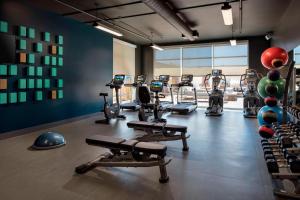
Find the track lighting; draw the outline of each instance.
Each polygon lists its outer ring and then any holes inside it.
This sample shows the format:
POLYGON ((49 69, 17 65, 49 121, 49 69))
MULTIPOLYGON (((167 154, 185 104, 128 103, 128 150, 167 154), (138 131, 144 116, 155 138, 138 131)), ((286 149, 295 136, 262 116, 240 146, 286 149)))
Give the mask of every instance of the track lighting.
POLYGON ((233 23, 233 19, 232 8, 229 4, 228 2, 225 2, 223 6, 221 8, 223 18, 225 26, 226 25, 232 25, 233 23))
POLYGON ((95 22, 93 25, 94 27, 98 29, 106 32, 116 36, 123 36, 123 34, 117 31, 107 27, 99 24, 100 23, 95 22))
POLYGON ((237 45, 237 41, 235 39, 231 39, 230 42, 231 46, 236 46, 237 45))
POLYGON ((160 51, 163 51, 164 49, 157 45, 153 43, 151 46, 152 48, 160 51))

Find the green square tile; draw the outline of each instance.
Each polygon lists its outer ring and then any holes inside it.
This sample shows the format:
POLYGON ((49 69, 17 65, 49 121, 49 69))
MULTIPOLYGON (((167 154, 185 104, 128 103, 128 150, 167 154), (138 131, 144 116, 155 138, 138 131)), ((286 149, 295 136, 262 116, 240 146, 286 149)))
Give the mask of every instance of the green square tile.
POLYGON ((35 44, 34 46, 35 48, 34 47, 35 51, 41 53, 43 51, 43 47, 42 43, 38 43, 40 42, 36 43, 35 44))
POLYGON ((35 62, 35 55, 31 53, 27 54, 27 60, 29 64, 34 64, 35 62))
POLYGON ((46 65, 50 65, 50 56, 44 56, 43 59, 43 64, 46 65))
POLYGON ((8 23, 5 21, 0 21, 0 32, 2 32, 7 33, 8 31, 8 23))
POLYGON ((63 90, 58 90, 57 97, 59 99, 63 99, 63 90))
POLYGON ((35 94, 35 100, 38 101, 42 101, 43 99, 43 92, 41 91, 36 91, 35 94))
POLYGON ((22 102, 20 103, 25 102, 27 101, 27 93, 25 92, 18 92, 18 98, 19 102, 22 102))
POLYGON ((51 65, 56 66, 57 64, 57 58, 53 56, 51 58, 51 65))
POLYGON ((60 57, 58 59, 58 66, 63 66, 63 59, 64 58, 60 57))
POLYGON ((27 48, 27 41, 23 39, 20 39, 18 45, 19 43, 19 49, 22 50, 26 50, 27 48))
POLYGON ((35 37, 35 29, 33 28, 29 28, 28 31, 28 37, 32 39, 36 38, 35 37))
POLYGON ((63 36, 62 35, 58 35, 57 37, 56 35, 56 42, 60 45, 64 44, 63 43, 63 36))
POLYGON ((50 75, 54 77, 58 76, 57 75, 57 69, 55 68, 51 68, 51 70, 50 75))
POLYGON ((61 55, 62 57, 63 53, 63 47, 62 46, 58 46, 58 55, 61 55))
POLYGON ((26 37, 27 33, 26 27, 24 26, 19 26, 19 36, 21 36, 26 37))
POLYGON ((27 67, 27 76, 35 76, 35 67, 34 66, 31 66, 27 67))
POLYGON ((36 76, 42 76, 43 74, 43 68, 41 67, 37 67, 36 70, 36 76))
POLYGON ((16 65, 11 65, 9 66, 9 70, 8 74, 12 76, 14 76, 18 75, 18 66, 16 65))
POLYGON ((7 104, 7 93, 0 93, 0 104, 7 104))
POLYGON ((43 35, 43 40, 47 42, 50 42, 50 33, 48 32, 44 32, 43 35))
POLYGON ((19 79, 18 84, 18 88, 21 89, 26 89, 26 79, 19 79))
POLYGON ((51 84, 50 86, 50 79, 44 79, 44 88, 50 88, 51 84))
POLYGON ((40 88, 39 89, 43 88, 43 80, 41 79, 37 79, 36 82, 36 88, 40 88))
POLYGON ((15 92, 11 93, 9 93, 9 103, 17 103, 17 93, 15 92))
POLYGON ((28 79, 27 82, 27 88, 30 89, 34 89, 35 87, 35 80, 33 79, 28 79))
POLYGON ((7 65, 0 65, 0 75, 7 75, 7 65))
POLYGON ((62 88, 63 86, 63 79, 58 79, 57 82, 57 87, 62 88))

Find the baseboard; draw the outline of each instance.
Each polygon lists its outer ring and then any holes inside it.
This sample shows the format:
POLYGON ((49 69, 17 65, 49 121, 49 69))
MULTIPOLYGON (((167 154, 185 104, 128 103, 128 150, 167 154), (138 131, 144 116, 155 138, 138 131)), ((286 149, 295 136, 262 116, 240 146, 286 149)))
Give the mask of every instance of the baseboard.
POLYGON ((35 126, 17 130, 6 132, 0 134, 0 140, 1 140, 27 134, 28 133, 36 131, 43 129, 52 128, 50 127, 58 126, 64 124, 69 123, 80 120, 95 116, 100 115, 99 111, 98 113, 94 113, 80 116, 66 119, 54 122, 43 124, 35 126))

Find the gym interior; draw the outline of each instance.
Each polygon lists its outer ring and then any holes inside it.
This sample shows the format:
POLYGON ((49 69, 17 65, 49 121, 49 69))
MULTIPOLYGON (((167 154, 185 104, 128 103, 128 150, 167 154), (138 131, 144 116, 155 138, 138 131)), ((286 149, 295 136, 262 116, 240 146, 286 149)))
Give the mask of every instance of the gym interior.
POLYGON ((300 1, 294 0, 95 0, 25 0, 0 0, 0 200, 49 200, 58 199, 71 200, 118 199, 215 200, 242 200, 300 199, 299 177, 300 173, 300 123, 300 30, 299 26, 300 12, 300 1))

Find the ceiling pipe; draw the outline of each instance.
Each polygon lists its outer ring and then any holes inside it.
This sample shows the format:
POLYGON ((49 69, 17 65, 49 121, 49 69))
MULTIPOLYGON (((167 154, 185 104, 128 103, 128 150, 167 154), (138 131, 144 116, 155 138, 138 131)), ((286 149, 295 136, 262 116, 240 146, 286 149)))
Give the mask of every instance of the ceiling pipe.
POLYGON ((81 13, 91 17, 101 22, 105 25, 109 25, 113 27, 115 27, 121 30, 129 33, 146 40, 152 43, 153 42, 148 36, 144 36, 138 33, 136 33, 130 30, 118 25, 111 22, 107 21, 106 20, 99 17, 91 14, 73 6, 60 0, 52 0, 60 4, 70 8, 81 13))
POLYGON ((241 35, 242 31, 242 27, 243 13, 242 14, 243 9, 242 4, 242 0, 240 0, 239 5, 239 32, 241 35))
POLYGON ((163 18, 170 24, 174 27, 182 34, 191 41, 194 41, 195 39, 193 36, 193 30, 189 27, 187 25, 180 17, 176 15, 176 13, 167 6, 163 1, 159 0, 142 0, 143 2, 144 3, 150 8, 163 18))

